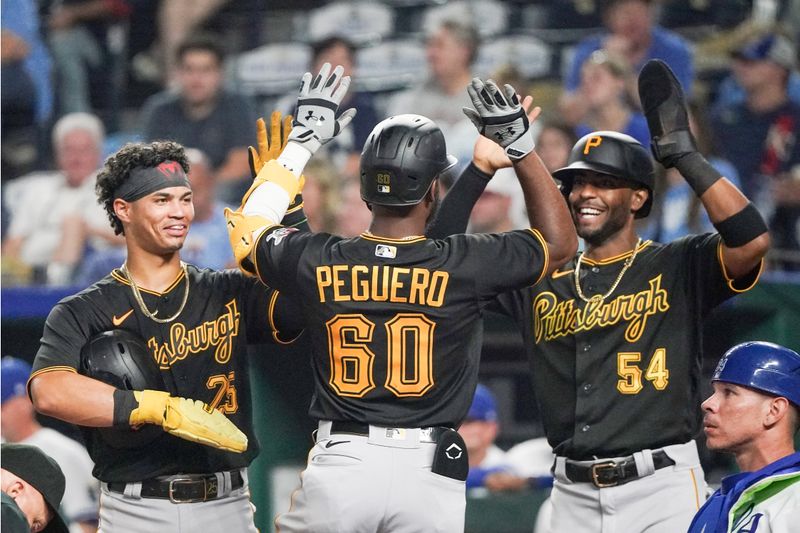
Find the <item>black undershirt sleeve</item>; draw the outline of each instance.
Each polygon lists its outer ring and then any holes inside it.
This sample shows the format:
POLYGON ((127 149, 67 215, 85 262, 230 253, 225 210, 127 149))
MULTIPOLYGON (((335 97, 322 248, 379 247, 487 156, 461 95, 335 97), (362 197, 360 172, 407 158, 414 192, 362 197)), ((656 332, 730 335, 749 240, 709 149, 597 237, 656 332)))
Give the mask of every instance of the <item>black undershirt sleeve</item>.
POLYGON ((481 171, 471 162, 461 174, 443 200, 436 216, 426 232, 426 236, 433 239, 442 239, 451 235, 465 233, 472 208, 483 192, 492 176, 481 171))

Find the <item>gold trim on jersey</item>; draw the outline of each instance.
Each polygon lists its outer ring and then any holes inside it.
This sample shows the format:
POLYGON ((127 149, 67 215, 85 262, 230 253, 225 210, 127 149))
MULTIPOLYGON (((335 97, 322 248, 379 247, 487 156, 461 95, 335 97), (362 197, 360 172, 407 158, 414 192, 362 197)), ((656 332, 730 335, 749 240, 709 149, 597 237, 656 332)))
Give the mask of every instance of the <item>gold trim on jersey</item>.
POLYGON ((412 236, 404 238, 392 238, 374 235, 367 232, 365 232, 360 235, 361 238, 375 242, 398 244, 411 244, 421 242, 427 239, 425 236, 412 236))
MULTIPOLYGON (((581 262, 586 265, 600 266, 609 264, 626 259, 633 254, 634 250, 629 250, 624 253, 600 260, 594 260, 584 256, 582 256, 581 262)), ((635 250, 637 254, 639 253, 647 247, 654 241, 648 240, 642 242, 635 250)))
POLYGON ((225 305, 226 311, 216 318, 202 323, 194 328, 188 329, 186 325, 180 322, 175 322, 171 324, 167 341, 159 344, 154 335, 146 343, 152 351, 155 360, 161 369, 168 369, 175 363, 191 355, 199 353, 215 346, 214 357, 219 364, 224 364, 228 362, 233 352, 233 340, 238 335, 240 315, 235 297, 225 305))
MULTIPOLYGON (((184 276, 184 270, 181 268, 176 278, 163 292, 159 292, 148 289, 142 287, 138 287, 140 292, 144 292, 152 295, 159 296, 166 294, 175 289, 184 276)), ((112 277, 124 285, 131 286, 130 281, 122 274, 120 269, 114 269, 111 273, 112 277)), ((187 280, 188 278, 188 272, 187 274, 187 280)))
POLYGON ((544 255, 543 267, 541 272, 539 276, 533 284, 533 285, 537 285, 546 275, 548 271, 549 267, 550 258, 548 245, 543 236, 537 229, 531 228, 527 229, 538 239, 543 249, 544 255))
POLYGON ((75 373, 79 373, 76 369, 72 367, 64 365, 56 365, 54 366, 46 367, 38 370, 32 373, 29 377, 26 383, 26 389, 28 397, 32 399, 31 396, 30 385, 33 379, 38 376, 47 373, 57 371, 65 371, 75 373))
POLYGON ((284 216, 284 217, 289 214, 293 213, 303 208, 303 202, 300 203, 293 207, 288 208, 284 216))
POLYGON ((640 339, 645 330, 648 318, 658 313, 664 313, 670 308, 668 291, 661 287, 661 273, 659 275, 649 280, 649 288, 633 294, 622 294, 608 301, 591 301, 580 307, 581 302, 573 298, 559 301, 558 296, 552 292, 546 291, 537 295, 533 301, 532 308, 535 342, 550 341, 560 337, 588 330, 615 325, 621 321, 629 322, 624 332, 627 342, 634 342, 640 339))
POLYGON ((700 496, 699 495, 698 484, 694 473, 694 469, 690 469, 689 471, 691 475, 693 488, 694 490, 696 506, 696 509, 699 510, 701 506, 700 496))
POLYGON ((276 326, 274 319, 274 311, 278 296, 281 294, 276 289, 271 296, 268 306, 268 322, 272 332, 272 337, 278 344, 287 345, 293 343, 302 333, 300 333, 291 339, 286 341, 280 339, 280 331, 276 326))
POLYGON ((757 274, 751 284, 743 288, 739 288, 735 287, 736 279, 731 278, 728 273, 723 260, 723 248, 724 244, 720 238, 717 248, 717 258, 724 278, 730 290, 736 293, 743 293, 748 291, 754 287, 760 278, 764 267, 764 260, 763 256, 759 262, 757 274))

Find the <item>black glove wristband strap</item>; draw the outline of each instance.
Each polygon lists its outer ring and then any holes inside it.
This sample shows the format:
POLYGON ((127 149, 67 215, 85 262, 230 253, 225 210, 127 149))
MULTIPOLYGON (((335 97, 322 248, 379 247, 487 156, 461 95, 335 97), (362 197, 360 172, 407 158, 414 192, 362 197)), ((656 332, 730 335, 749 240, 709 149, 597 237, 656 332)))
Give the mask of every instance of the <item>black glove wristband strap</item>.
POLYGON ((768 231, 766 223, 761 215, 754 205, 749 202, 741 211, 714 225, 721 237, 725 245, 730 248, 734 248, 742 246, 768 231))
POLYGON ((682 157, 676 161, 675 166, 696 193, 699 198, 715 183, 723 176, 698 152, 692 152, 682 157))
POLYGON ((127 390, 116 389, 113 394, 114 401, 113 426, 120 428, 130 428, 130 416, 132 411, 138 407, 138 402, 135 397, 133 391, 127 390))

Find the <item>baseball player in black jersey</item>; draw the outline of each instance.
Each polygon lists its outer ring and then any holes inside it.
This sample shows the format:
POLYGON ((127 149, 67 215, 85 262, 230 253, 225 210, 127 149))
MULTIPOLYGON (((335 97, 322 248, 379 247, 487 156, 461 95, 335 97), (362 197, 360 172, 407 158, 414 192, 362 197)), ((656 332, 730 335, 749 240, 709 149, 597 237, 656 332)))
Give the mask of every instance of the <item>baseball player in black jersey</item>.
MULTIPOLYGON (((315 391, 309 414, 320 421, 316 440, 290 510, 275 519, 278 531, 423 532, 463 530, 467 463, 465 444, 454 430, 467 413, 476 386, 482 329, 480 323, 481 309, 500 292, 535 284, 575 251, 577 243, 567 210, 553 181, 533 149, 528 115, 510 86, 503 93, 494 85, 474 80, 470 92, 476 107, 471 116, 484 133, 503 145, 499 157, 510 165, 514 160, 531 216, 531 229, 491 235, 461 235, 438 241, 422 236, 438 201, 437 177, 455 162, 447 153, 442 133, 430 119, 417 115, 399 115, 380 122, 368 137, 361 156, 361 195, 374 214, 369 231, 349 240, 325 233, 305 233, 276 224, 296 190, 301 169, 318 147, 338 133, 336 111, 350 80, 326 64, 315 79, 304 76, 294 127, 281 157, 266 164, 259 174, 265 181, 248 194, 242 211, 229 214, 232 243, 243 268, 300 302, 310 338, 315 391)), ((484 138, 476 154, 488 143, 484 138)))
POLYGON ((277 292, 238 271, 203 270, 181 262, 179 253, 194 216, 186 156, 181 145, 167 141, 147 144, 128 144, 107 160, 98 177, 97 192, 117 233, 124 233, 128 252, 125 263, 96 284, 58 303, 49 314, 29 385, 34 404, 40 412, 82 426, 101 486, 100 525, 102 531, 255 531, 245 469, 260 450, 251 425, 251 400, 245 344, 259 341, 289 342, 296 325, 278 318, 297 315, 284 309, 285 301, 277 292), (124 390, 80 374, 82 349, 101 332, 121 329, 135 335, 116 340, 126 357, 151 357, 163 379, 142 390, 124 390), (143 439, 129 429, 144 424, 163 426, 163 433, 142 427, 155 437, 143 439), (116 433, 130 436, 130 443, 107 437, 116 433), (146 354, 133 347, 146 344, 146 354), (140 337, 139 344, 124 339, 140 337))
MULTIPOLYGON (((682 89, 667 66, 658 60, 647 63, 639 77, 640 94, 652 137, 653 154, 664 166, 677 168, 700 197, 719 233, 685 237, 667 245, 639 239, 634 229, 634 219, 649 214, 653 191, 653 168, 649 152, 628 135, 605 131, 591 133, 578 141, 571 152, 568 166, 553 173, 561 181, 577 231, 586 243, 585 251, 534 287, 505 294, 498 299, 500 310, 515 318, 523 333, 545 432, 556 454, 551 531, 622 533, 685 531, 705 496, 705 484, 694 439, 700 428, 700 388, 702 349, 702 321, 715 306, 739 292, 747 291, 757 280, 770 241, 764 221, 747 199, 697 152, 689 128, 682 89)), ((481 189, 473 178, 472 183, 457 183, 442 205, 441 216, 451 224, 448 232, 465 227, 470 209, 481 189)))

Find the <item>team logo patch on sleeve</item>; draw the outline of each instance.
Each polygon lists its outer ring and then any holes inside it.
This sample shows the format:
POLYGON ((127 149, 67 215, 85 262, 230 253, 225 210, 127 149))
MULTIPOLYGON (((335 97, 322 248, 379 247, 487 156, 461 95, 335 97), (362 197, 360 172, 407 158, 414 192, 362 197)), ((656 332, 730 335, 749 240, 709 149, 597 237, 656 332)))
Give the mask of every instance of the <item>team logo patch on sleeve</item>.
POLYGON ((392 258, 392 259, 396 257, 397 249, 396 247, 382 244, 377 244, 375 251, 375 255, 379 257, 386 258, 392 258))
POLYGON ((299 230, 296 228, 292 228, 286 227, 275 230, 266 237, 265 242, 273 241, 273 245, 279 245, 284 238, 288 235, 299 230))

